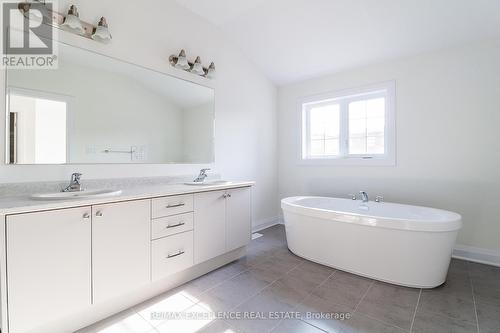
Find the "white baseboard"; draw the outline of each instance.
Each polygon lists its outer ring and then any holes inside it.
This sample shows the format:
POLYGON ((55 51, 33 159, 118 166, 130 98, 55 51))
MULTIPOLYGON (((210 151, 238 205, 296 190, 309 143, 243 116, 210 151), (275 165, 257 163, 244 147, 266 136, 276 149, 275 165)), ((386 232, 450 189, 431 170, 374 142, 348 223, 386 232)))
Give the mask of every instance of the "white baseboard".
POLYGON ((500 251, 469 246, 457 244, 454 249, 452 257, 454 258, 466 260, 474 262, 496 266, 500 266, 500 251))
POLYGON ((282 224, 283 224, 283 221, 280 215, 279 216, 273 217, 256 221, 252 227, 252 232, 257 232, 275 225, 282 224))

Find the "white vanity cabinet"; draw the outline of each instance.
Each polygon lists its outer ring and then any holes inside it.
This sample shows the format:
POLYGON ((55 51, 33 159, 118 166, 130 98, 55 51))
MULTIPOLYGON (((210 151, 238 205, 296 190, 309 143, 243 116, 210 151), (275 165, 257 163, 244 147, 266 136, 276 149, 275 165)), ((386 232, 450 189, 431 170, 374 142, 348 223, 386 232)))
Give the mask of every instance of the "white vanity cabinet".
POLYGON ((195 251, 194 260, 195 264, 208 260, 224 253, 246 245, 248 244, 251 238, 251 191, 250 187, 243 187, 241 188, 201 193, 196 194, 194 198, 194 247, 195 251))
POLYGON ((72 207, 66 202, 60 205, 52 203, 10 211, 0 211, 4 228, 0 228, 0 238, 5 241, 5 252, 0 247, 1 333, 62 333, 74 331, 119 311, 132 306, 241 257, 251 237, 251 184, 206 190, 180 192, 158 196, 143 195, 116 201, 86 201, 72 207))
POLYGON ((226 246, 226 216, 225 212, 226 208, 226 191, 215 191, 195 194, 194 199, 194 263, 197 264, 217 256, 225 252, 226 246))
POLYGON ((251 239, 251 189, 247 187, 245 188, 240 188, 228 190, 226 200, 226 251, 230 251, 247 245, 251 239))
POLYGON ((91 305, 91 206, 31 213, 7 216, 6 221, 8 308, 9 332, 36 332, 38 327, 76 313, 83 310, 91 305))
POLYGON ((150 212, 151 200, 131 201, 92 206, 92 262, 93 286, 93 302, 98 303, 134 290, 150 282, 150 212))

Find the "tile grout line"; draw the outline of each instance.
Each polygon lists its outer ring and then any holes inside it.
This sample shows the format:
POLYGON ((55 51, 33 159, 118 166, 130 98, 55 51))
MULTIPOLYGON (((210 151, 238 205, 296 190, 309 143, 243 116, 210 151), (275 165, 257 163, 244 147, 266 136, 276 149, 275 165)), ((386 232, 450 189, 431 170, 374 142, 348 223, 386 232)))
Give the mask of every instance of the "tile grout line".
POLYGON ((420 289, 419 295, 417 301, 417 305, 416 303, 415 309, 411 323, 410 328, 410 332, 412 332, 417 311, 420 303, 420 299, 422 294, 422 289, 420 289))
MULTIPOLYGON (((273 280, 273 281, 267 284, 267 285, 260 289, 254 294, 248 297, 238 304, 232 308, 227 311, 229 311, 233 310, 237 308, 243 304, 247 301, 256 296, 260 294, 263 290, 267 288, 273 284, 278 280, 282 277, 280 277, 273 280)), ((286 272, 283 276, 287 274, 292 270, 299 266, 301 262, 300 262, 294 266, 286 272)), ((207 308, 200 304, 203 301, 199 300, 199 301, 195 303, 198 304, 204 308, 207 308)), ((250 270, 250 268, 239 274, 238 275, 250 270)))
POLYGON ((370 315, 368 315, 363 313, 359 313, 360 316, 363 316, 377 322, 381 323, 390 327, 396 328, 400 330, 408 333, 410 332, 409 330, 391 323, 378 319, 370 315))
POLYGON ((470 275, 470 269, 468 260, 467 262, 467 275, 468 275, 471 287, 473 304, 474 306, 474 310, 476 321, 477 332, 479 333, 480 332, 478 315, 477 312, 477 308, 474 290, 474 286, 473 281, 470 275))
POLYGON ((300 303, 303 301, 313 294, 313 292, 322 286, 333 276, 334 276, 337 271, 338 270, 333 269, 333 272, 326 277, 319 285, 314 288, 308 293, 306 297, 304 297, 301 302, 298 303, 293 309, 294 310, 295 310, 302 304, 300 303))
MULTIPOLYGON (((302 301, 303 301, 313 294, 314 291, 319 288, 329 280, 336 272, 334 268, 332 272, 320 283, 314 288, 297 304, 293 307, 292 311, 295 311, 300 305, 302 301)), ((303 321, 301 317, 299 320, 322 331, 324 332, 324 330, 310 323, 303 321)), ((284 320, 285 319, 281 319, 276 325, 272 327, 270 331, 271 331, 278 327, 284 320)), ((304 260, 299 266, 305 262, 304 260)))
POLYGON ((353 311, 353 315, 355 314, 358 308, 361 303, 365 298, 368 293, 371 289, 375 282, 373 279, 370 285, 365 292, 362 297, 358 302, 355 307, 353 311))
MULTIPOLYGON (((275 279, 267 285, 256 292, 255 294, 248 297, 238 304, 232 308, 227 311, 231 311, 236 309, 240 306, 242 305, 249 300, 259 295, 265 289, 271 286, 278 280, 282 277, 286 275, 290 272, 297 267, 302 264, 302 260, 294 266, 281 276, 275 279)), ((269 332, 272 330, 277 327, 277 326, 278 325, 274 326, 270 329, 267 331, 269 332)), ((240 329, 231 325, 230 326, 238 330, 239 331, 240 329)), ((199 305, 202 306, 203 308, 203 305, 199 305)), ((281 323, 281 322, 282 321, 278 322, 281 323)))
MULTIPOLYGON (((398 326, 384 321, 373 317, 369 315, 362 313, 359 314, 362 316, 364 316, 371 319, 389 326, 397 328, 402 330, 408 332, 408 330, 398 326)), ((353 312, 353 316, 355 314, 359 306, 365 298, 368 293, 373 286, 376 282, 375 280, 372 280, 372 282, 360 300, 356 306, 353 312)))
MULTIPOLYGON (((250 269, 259 267, 262 263, 261 264, 253 265, 249 265, 249 268, 247 268, 237 273, 226 278, 225 278, 219 282, 208 288, 199 294, 198 296, 200 296, 214 289, 219 286, 225 282, 230 280, 250 270, 250 269)), ((268 259, 272 257, 273 256, 264 256, 268 259)), ((198 304, 200 302, 199 300, 194 304, 198 304)), ((197 278, 200 278, 207 274, 205 274, 201 276, 197 278)), ((212 272, 214 272, 213 271, 206 273, 208 274, 212 272)), ((219 267, 218 269, 219 269, 223 267, 219 267)), ((187 283, 188 283, 192 281, 188 281, 187 283)), ((197 279, 193 280, 194 281, 197 279)))

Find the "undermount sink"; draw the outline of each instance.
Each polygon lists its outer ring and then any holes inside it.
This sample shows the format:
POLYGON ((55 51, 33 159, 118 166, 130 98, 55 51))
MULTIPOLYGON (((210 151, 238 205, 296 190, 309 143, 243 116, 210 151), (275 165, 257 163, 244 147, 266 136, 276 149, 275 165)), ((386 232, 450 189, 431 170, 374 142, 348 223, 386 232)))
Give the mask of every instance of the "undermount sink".
POLYGON ((209 180, 211 181, 197 182, 187 182, 183 183, 186 185, 205 186, 224 185, 232 183, 230 181, 222 180, 209 180))
POLYGON ((121 190, 103 189, 99 189, 97 190, 86 190, 74 192, 55 192, 51 193, 35 194, 31 196, 31 199, 38 200, 64 200, 77 199, 94 198, 114 196, 120 195, 122 192, 121 190))

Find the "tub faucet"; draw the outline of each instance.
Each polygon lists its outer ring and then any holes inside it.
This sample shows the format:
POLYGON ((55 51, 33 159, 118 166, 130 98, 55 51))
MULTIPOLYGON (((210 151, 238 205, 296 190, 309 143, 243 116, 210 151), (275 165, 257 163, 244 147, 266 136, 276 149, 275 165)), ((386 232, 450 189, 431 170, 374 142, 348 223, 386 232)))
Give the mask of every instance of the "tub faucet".
POLYGON ((208 168, 203 168, 205 169, 201 169, 199 174, 195 180, 192 182, 199 183, 204 182, 204 180, 209 176, 205 173, 210 170, 212 169, 208 168))
POLYGON ((73 173, 71 177, 70 183, 67 187, 63 189, 63 192, 76 192, 83 191, 83 189, 82 185, 80 181, 82 174, 80 173, 73 173))
POLYGON ((360 191, 361 198, 363 203, 367 203, 369 200, 368 194, 364 191, 360 191))

